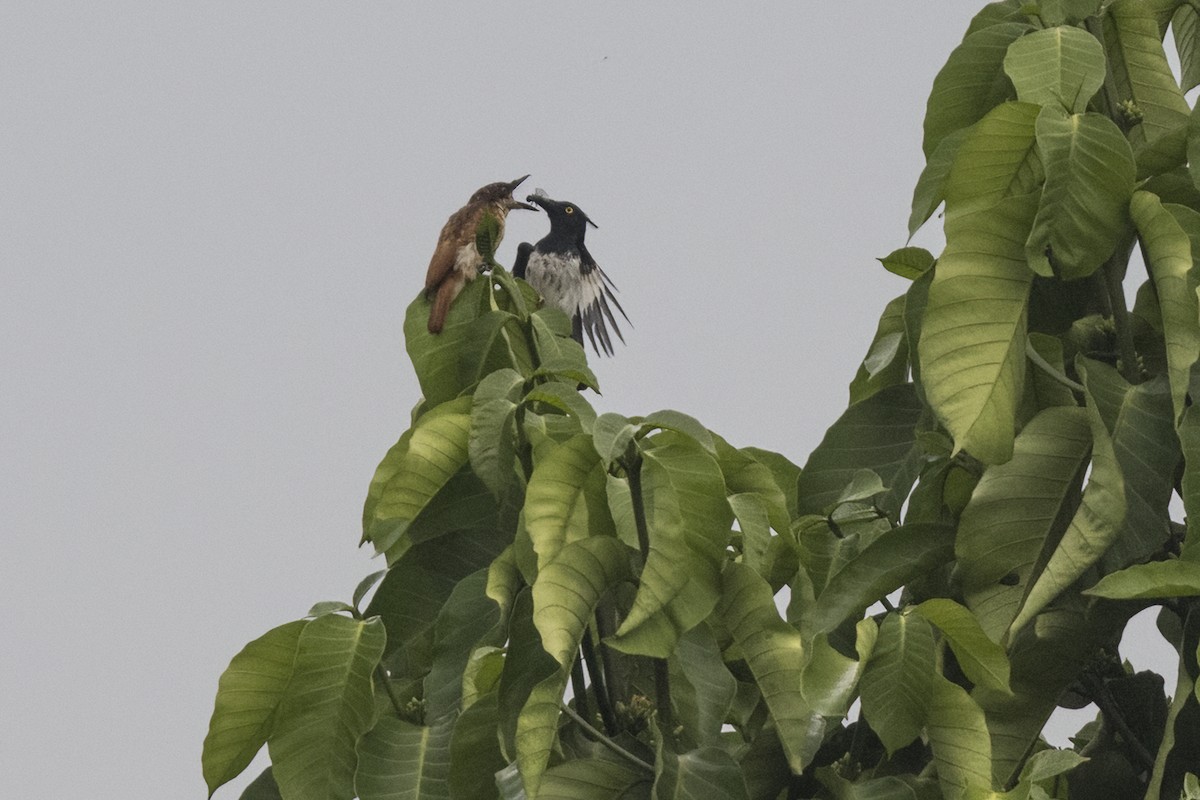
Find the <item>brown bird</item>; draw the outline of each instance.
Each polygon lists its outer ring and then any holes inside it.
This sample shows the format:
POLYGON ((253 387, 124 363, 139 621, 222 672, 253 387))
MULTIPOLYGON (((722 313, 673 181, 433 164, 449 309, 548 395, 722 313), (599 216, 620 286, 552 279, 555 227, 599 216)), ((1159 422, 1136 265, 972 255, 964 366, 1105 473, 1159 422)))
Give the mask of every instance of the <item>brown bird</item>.
POLYGON ((506 216, 511 209, 536 210, 534 206, 515 200, 511 194, 529 175, 511 181, 491 183, 476 191, 466 205, 450 216, 440 233, 438 243, 428 268, 425 286, 426 297, 433 299, 427 330, 436 334, 442 330, 449 308, 466 283, 495 264, 494 253, 503 236, 506 216))

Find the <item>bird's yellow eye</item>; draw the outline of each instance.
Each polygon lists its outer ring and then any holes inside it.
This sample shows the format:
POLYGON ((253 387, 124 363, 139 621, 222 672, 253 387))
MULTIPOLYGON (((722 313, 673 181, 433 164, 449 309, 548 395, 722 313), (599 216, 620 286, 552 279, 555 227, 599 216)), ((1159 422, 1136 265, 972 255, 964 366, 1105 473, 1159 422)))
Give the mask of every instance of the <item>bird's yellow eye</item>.
POLYGON ((566 214, 573 214, 575 210, 572 206, 566 206, 564 210, 566 214))

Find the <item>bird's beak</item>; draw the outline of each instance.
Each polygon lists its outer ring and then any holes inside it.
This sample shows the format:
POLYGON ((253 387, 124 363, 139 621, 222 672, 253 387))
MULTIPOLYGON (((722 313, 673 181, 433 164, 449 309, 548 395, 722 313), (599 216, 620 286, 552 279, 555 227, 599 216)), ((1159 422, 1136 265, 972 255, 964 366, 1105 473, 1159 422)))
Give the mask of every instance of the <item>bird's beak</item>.
POLYGON ((507 202, 507 206, 511 209, 519 209, 536 211, 538 209, 534 206, 511 198, 507 202))
POLYGON ((531 176, 528 174, 520 178, 514 180, 508 184, 509 192, 511 193, 525 180, 531 176))
POLYGON ((544 208, 544 197, 536 194, 530 194, 525 198, 528 202, 536 204, 544 208))

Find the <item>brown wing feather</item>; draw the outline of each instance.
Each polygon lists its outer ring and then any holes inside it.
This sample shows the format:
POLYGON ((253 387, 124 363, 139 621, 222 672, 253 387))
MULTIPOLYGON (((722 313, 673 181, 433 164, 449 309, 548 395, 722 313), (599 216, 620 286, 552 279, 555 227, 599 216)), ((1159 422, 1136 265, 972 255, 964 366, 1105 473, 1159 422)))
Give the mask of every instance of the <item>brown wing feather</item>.
POLYGON ((456 262, 457 252, 461 245, 467 241, 465 231, 476 209, 471 204, 460 209, 451 216, 441 230, 436 248, 429 265, 425 283, 425 291, 429 295, 442 283, 453 270, 456 262))

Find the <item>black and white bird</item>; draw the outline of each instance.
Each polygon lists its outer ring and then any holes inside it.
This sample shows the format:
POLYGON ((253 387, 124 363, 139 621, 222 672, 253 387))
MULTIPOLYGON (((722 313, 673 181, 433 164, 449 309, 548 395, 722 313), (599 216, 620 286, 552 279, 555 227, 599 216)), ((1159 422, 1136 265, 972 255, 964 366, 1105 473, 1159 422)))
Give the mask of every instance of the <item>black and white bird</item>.
POLYGON ((539 193, 526 197, 527 201, 543 208, 550 218, 551 231, 534 246, 524 242, 519 245, 513 269, 514 275, 527 281, 544 299, 548 305, 558 308, 572 318, 572 338, 582 345, 585 332, 595 352, 612 356, 614 351, 608 327, 624 342, 611 307, 616 308, 628 323, 628 317, 614 294, 616 288, 585 247, 585 233, 587 225, 598 228, 577 205, 566 201, 555 201, 539 193))

